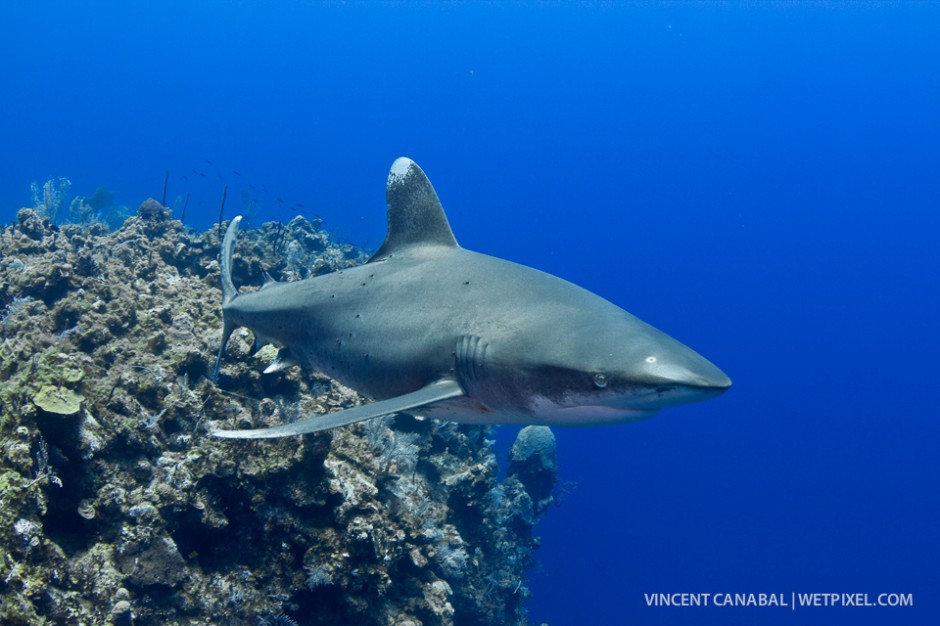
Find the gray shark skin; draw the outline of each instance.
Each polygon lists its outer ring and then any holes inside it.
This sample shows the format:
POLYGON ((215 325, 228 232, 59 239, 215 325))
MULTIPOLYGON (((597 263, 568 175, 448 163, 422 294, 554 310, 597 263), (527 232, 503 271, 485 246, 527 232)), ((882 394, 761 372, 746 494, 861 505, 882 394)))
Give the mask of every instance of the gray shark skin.
POLYGON ((382 246, 365 265, 297 282, 269 282, 256 292, 238 295, 231 278, 231 259, 239 217, 231 222, 223 242, 222 267, 224 332, 215 375, 217 379, 226 342, 236 327, 249 327, 261 343, 272 343, 282 348, 268 372, 296 363, 324 373, 376 401, 369 404, 266 429, 213 432, 215 436, 231 438, 268 438, 310 433, 399 412, 466 423, 583 426, 619 423, 649 418, 662 408, 713 398, 727 390, 732 382, 721 370, 694 351, 604 299, 565 280, 531 268, 458 247, 436 193, 422 170, 412 161, 401 157, 392 165, 387 184, 388 234, 382 246))

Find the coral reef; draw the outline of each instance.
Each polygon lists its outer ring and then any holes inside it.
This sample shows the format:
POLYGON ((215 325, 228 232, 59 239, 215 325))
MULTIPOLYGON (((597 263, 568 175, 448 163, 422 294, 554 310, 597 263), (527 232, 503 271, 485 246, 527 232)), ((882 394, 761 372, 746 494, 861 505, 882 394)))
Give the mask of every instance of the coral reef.
MULTIPOLYGON (((538 542, 531 529, 550 501, 555 469, 553 440, 541 430, 526 434, 502 483, 487 429, 398 415, 311 436, 254 442, 217 440, 207 434, 216 427, 258 427, 362 402, 356 394, 327 378, 293 368, 261 376, 275 351, 252 351, 253 338, 246 330, 233 336, 218 387, 207 380, 220 339, 219 228, 190 233, 157 202, 149 200, 114 233, 99 223, 55 226, 53 211, 20 210, 15 224, 0 229, 0 536, 5 549, 0 566, 0 624, 158 625, 281 624, 445 625, 526 624, 524 576, 538 542)), ((286 225, 269 222, 239 238, 234 271, 240 285, 261 285, 265 271, 280 279, 300 279, 365 261, 363 250, 333 242, 317 223, 298 218, 286 225)))
POLYGON ((40 217, 45 218, 54 223, 71 187, 71 181, 63 176, 56 179, 49 179, 40 187, 35 181, 30 185, 33 199, 33 207, 40 217))
POLYGON ((510 451, 509 474, 518 477, 528 495, 532 497, 535 515, 540 517, 554 500, 553 494, 557 483, 556 441, 551 430, 548 426, 527 426, 520 431, 510 451))

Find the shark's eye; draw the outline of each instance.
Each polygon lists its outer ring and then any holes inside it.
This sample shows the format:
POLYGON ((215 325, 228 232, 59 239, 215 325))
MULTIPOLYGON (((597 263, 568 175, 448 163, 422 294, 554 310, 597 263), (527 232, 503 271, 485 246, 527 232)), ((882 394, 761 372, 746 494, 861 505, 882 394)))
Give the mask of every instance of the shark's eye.
POLYGON ((608 382, 607 378, 603 373, 599 373, 594 375, 594 384, 599 388, 603 388, 607 386, 608 382))

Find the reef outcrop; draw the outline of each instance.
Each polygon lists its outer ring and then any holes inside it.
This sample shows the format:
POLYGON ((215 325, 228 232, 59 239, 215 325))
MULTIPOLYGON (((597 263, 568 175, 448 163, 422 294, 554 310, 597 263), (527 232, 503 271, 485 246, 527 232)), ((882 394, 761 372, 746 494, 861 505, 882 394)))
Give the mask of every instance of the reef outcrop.
MULTIPOLYGON (((398 415, 310 436, 253 442, 219 440, 207 435, 212 428, 261 426, 359 403, 363 399, 330 379, 294 368, 262 376, 273 350, 251 351, 253 339, 247 330, 233 336, 218 387, 208 380, 220 339, 219 227, 198 233, 186 229, 155 201, 150 201, 113 233, 101 225, 54 225, 31 208, 19 211, 16 222, 0 229, 0 537, 0 624, 165 625, 276 624, 475 625, 526 624, 524 577, 539 541, 531 530, 550 500, 555 471, 554 442, 543 430, 529 431, 514 450, 508 476, 501 482, 488 429, 398 415)), ((237 284, 261 285, 265 271, 282 280, 297 280, 365 261, 363 250, 333 241, 317 222, 298 218, 287 224, 267 223, 239 238, 234 270, 237 284)))

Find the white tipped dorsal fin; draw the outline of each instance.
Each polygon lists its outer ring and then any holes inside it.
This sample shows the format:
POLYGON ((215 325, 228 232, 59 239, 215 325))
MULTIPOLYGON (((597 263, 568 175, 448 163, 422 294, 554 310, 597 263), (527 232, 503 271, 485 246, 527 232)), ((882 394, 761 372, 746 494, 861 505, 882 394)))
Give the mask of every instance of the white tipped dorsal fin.
POLYGON ((394 162, 389 173, 387 186, 388 220, 388 231, 385 241, 371 260, 383 258, 408 247, 429 245, 436 246, 458 247, 440 201, 428 178, 416 163, 402 156, 394 162))

